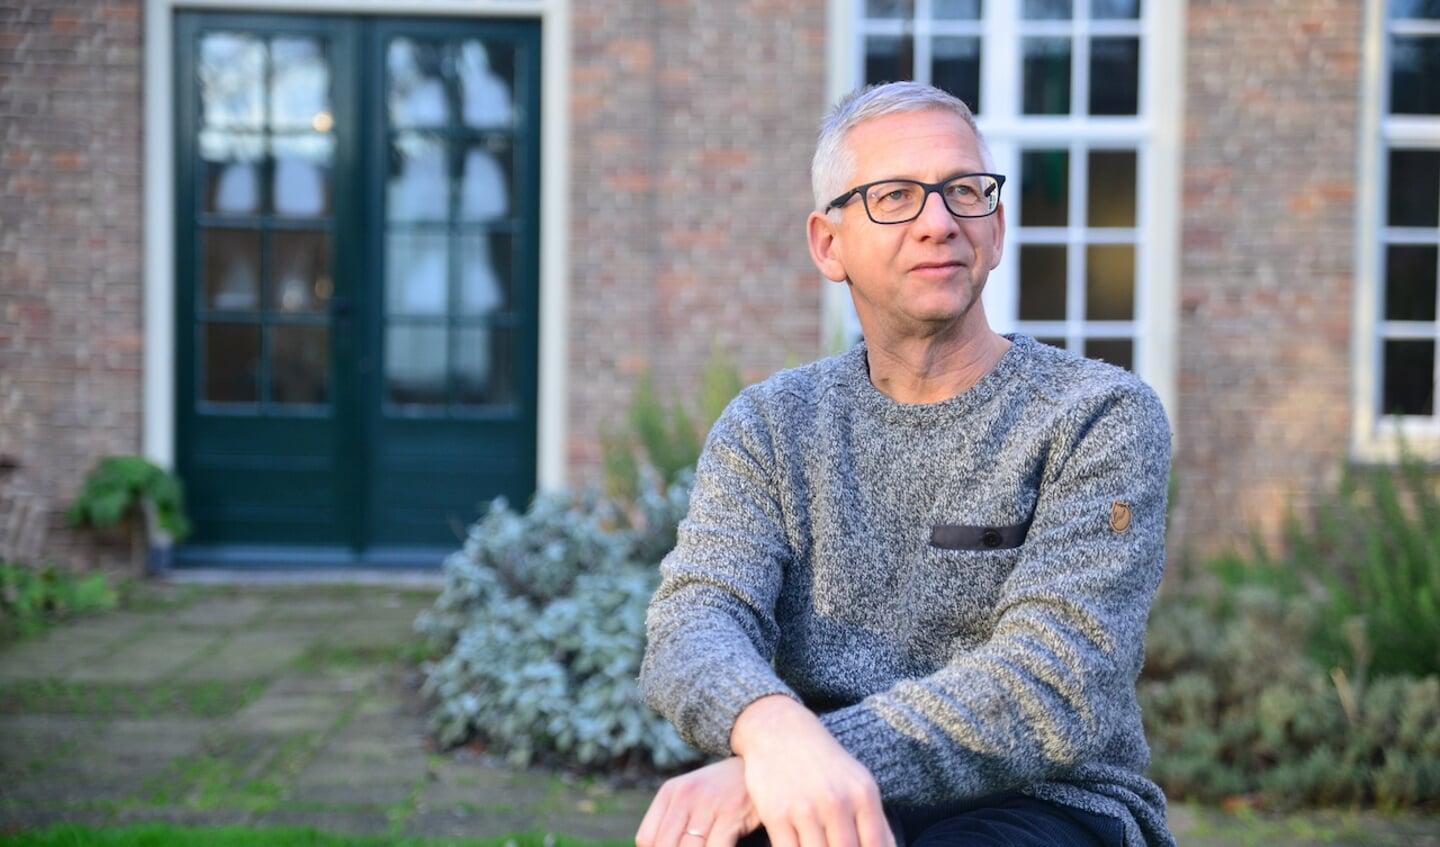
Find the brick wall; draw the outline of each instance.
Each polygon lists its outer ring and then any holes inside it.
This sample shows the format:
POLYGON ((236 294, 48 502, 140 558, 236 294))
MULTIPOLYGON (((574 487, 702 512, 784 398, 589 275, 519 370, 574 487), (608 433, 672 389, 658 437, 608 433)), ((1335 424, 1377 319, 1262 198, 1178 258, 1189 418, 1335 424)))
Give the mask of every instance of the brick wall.
POLYGON ((8 481, 48 498, 52 508, 48 553, 66 563, 115 564, 129 556, 129 547, 94 546, 88 537, 64 530, 61 513, 99 454, 139 451, 141 388, 141 4, 139 0, 54 1, 0 5, 0 205, 0 453, 21 463, 8 481))
POLYGON ((573 5, 573 152, 569 455, 573 480, 594 477, 599 457, 596 435, 602 424, 621 424, 638 374, 649 371, 663 399, 696 400, 700 373, 714 349, 731 358, 749 380, 762 378, 780 367, 810 360, 820 353, 821 281, 808 257, 803 224, 810 209, 808 167, 818 119, 824 106, 824 0, 715 2, 703 0, 604 0, 573 5))
POLYGON ((1315 492, 1334 484, 1346 456, 1349 419, 1350 321, 1362 3, 1316 0, 1251 3, 1191 1, 1188 10, 1179 381, 1176 540, 1192 551, 1207 552, 1243 540, 1252 529, 1273 542, 1288 506, 1305 507, 1315 492))

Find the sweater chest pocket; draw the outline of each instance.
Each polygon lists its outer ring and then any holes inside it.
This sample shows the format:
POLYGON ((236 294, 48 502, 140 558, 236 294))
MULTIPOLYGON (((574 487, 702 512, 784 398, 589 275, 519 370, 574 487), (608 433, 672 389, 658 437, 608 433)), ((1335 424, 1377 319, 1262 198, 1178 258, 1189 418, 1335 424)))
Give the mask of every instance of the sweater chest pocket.
POLYGON ((973 646, 989 637, 996 623, 996 610, 1004 584, 1016 566, 1022 554, 1019 546, 1008 547, 995 544, 991 536, 991 546, 973 550, 967 547, 957 549, 928 545, 914 579, 910 583, 910 608, 922 611, 915 616, 923 639, 942 642, 933 646, 949 648, 973 646))

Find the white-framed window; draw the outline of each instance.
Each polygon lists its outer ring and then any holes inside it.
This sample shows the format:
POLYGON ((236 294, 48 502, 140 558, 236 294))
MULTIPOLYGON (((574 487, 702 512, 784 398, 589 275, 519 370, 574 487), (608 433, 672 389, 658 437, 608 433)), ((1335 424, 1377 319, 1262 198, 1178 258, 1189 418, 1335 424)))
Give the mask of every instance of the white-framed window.
MULTIPOLYGON (((831 0, 831 65, 831 100, 863 84, 910 78, 945 88, 972 105, 1000 172, 1008 175, 1004 198, 1007 220, 1005 258, 990 278, 985 295, 987 314, 996 330, 1024 332, 1052 344, 1129 367, 1154 384, 1168 403, 1173 395, 1178 265, 1179 151, 1183 22, 1178 4, 1136 0, 831 0)), ((858 329, 846 311, 844 289, 833 288, 829 313, 847 321, 852 339, 858 329)))
POLYGON ((1380 36, 1365 39, 1368 47, 1364 86, 1358 211, 1353 453, 1362 460, 1392 460, 1404 449, 1417 455, 1440 456, 1440 416, 1436 395, 1440 380, 1440 210, 1440 85, 1440 3, 1417 0, 1370 0, 1366 27, 1380 36))

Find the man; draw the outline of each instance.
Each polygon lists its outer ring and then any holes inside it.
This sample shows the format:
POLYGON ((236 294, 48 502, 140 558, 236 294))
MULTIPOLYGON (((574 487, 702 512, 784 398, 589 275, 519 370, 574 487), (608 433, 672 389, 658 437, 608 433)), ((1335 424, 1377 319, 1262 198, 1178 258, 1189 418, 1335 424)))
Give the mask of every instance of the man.
POLYGON ((1170 432, 1156 395, 1126 371, 989 329, 980 293, 1001 258, 1005 223, 1001 187, 968 108, 946 93, 912 82, 866 88, 840 103, 824 121, 812 169, 817 209, 807 220, 811 255, 823 275, 850 288, 865 342, 844 354, 776 375, 736 397, 707 439, 688 513, 650 609, 641 690, 689 742, 721 759, 662 786, 636 834, 640 847, 727 847, 751 832, 779 847, 888 847, 895 844, 1166 845, 1165 797, 1142 773, 1149 758, 1135 695, 1149 606, 1161 578, 1170 432))

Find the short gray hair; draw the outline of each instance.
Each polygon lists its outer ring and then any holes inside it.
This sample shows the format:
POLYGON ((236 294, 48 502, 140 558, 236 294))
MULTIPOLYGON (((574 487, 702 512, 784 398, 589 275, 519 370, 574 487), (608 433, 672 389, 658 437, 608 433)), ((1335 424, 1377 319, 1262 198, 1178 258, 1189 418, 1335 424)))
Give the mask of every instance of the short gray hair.
POLYGON ((929 110, 949 112, 961 118, 975 133, 985 167, 993 170, 991 154, 971 110, 962 100, 943 90, 914 81, 901 81, 873 85, 854 91, 837 102, 822 120, 816 149, 812 160, 811 177, 816 210, 824 212, 826 203, 846 190, 855 166, 853 152, 846 143, 846 137, 851 129, 864 122, 893 114, 929 110))

